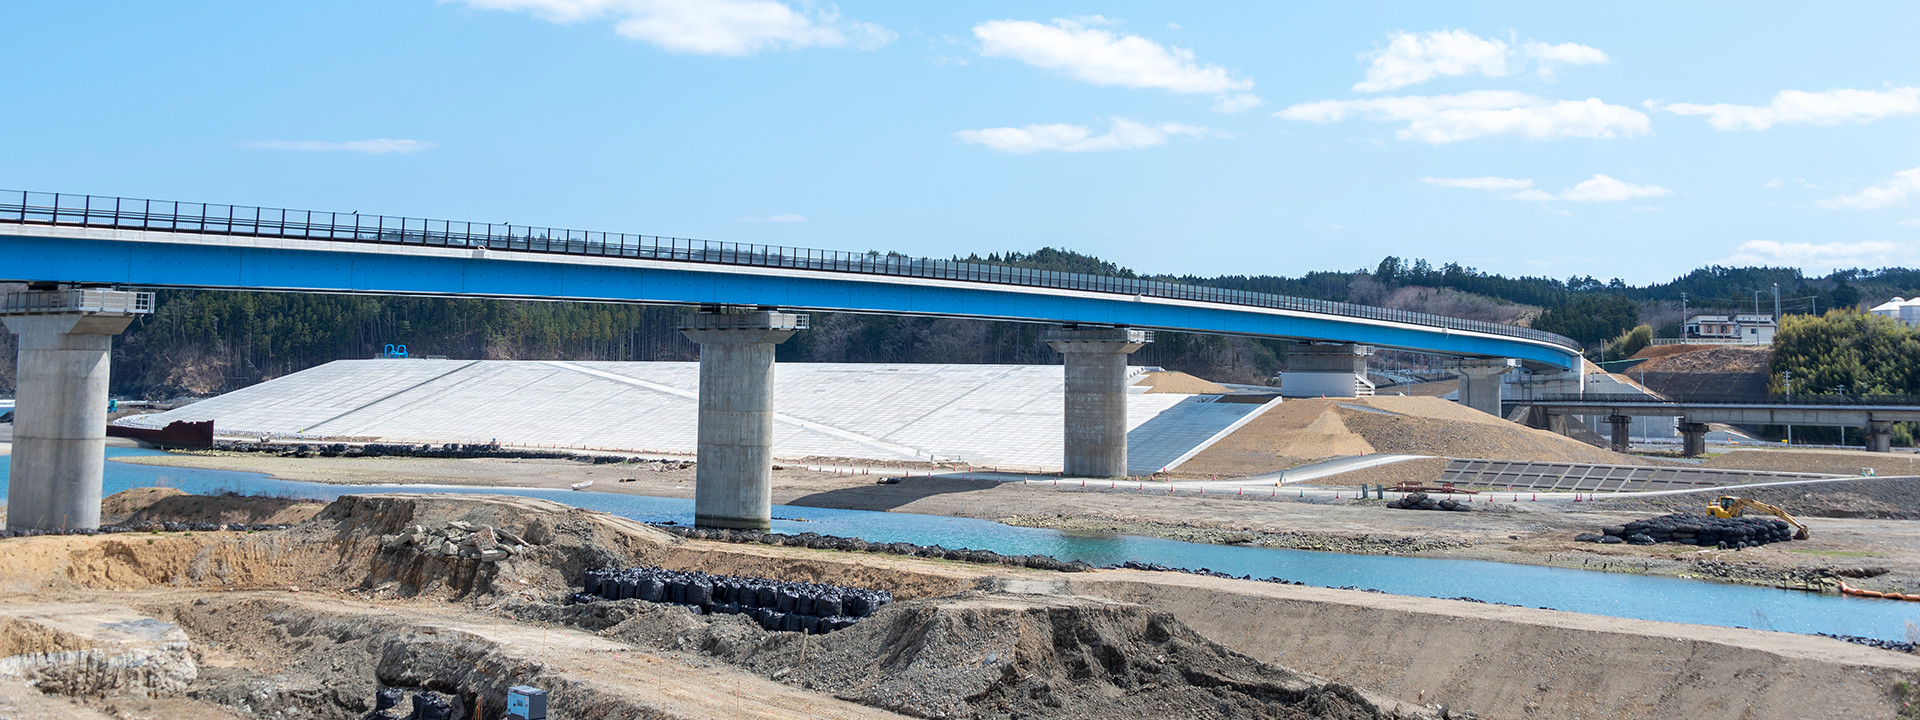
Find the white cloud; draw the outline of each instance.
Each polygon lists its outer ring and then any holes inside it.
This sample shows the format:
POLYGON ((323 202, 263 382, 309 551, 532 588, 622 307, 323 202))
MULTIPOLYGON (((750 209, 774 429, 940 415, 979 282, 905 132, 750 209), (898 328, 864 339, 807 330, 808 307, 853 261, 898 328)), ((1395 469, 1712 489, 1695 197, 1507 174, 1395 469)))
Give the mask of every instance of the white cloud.
POLYGON ((369 154, 407 154, 435 148, 437 144, 421 140, 380 138, 367 140, 337 141, 300 140, 293 141, 277 140, 252 141, 240 143, 241 147, 251 149, 321 152, 353 152, 369 154))
POLYGON ((785 223, 803 223, 807 222, 807 218, 802 215, 790 213, 779 214, 762 217, 753 217, 741 218, 739 222, 762 222, 785 223))
POLYGON ((1421 83, 1440 75, 1455 76, 1477 73, 1491 78, 1507 75, 1508 45, 1501 41, 1481 38, 1469 32, 1458 30, 1441 30, 1418 34, 1405 32, 1392 33, 1387 47, 1367 55, 1373 59, 1366 72, 1366 80, 1354 85, 1353 90, 1363 92, 1377 92, 1421 83))
POLYGON ((1537 140, 1573 137, 1602 139, 1643 135, 1651 130, 1648 116, 1635 110, 1590 98, 1584 101, 1550 100, 1518 92, 1482 90, 1450 95, 1392 97, 1356 100, 1330 100, 1296 104, 1274 114, 1282 119, 1323 123, 1340 121, 1351 115, 1360 115, 1372 120, 1406 122, 1408 126, 1396 132, 1396 137, 1440 144, 1493 135, 1511 134, 1537 140))
POLYGON ((1442 187, 1480 190, 1489 192, 1506 199, 1536 202, 1564 201, 1579 202, 1612 202, 1669 195, 1674 191, 1655 185, 1638 185, 1624 182, 1602 174, 1597 174, 1557 195, 1534 187, 1532 179, 1491 177, 1451 178, 1423 177, 1422 182, 1442 187))
POLYGON ((1217 96, 1216 111, 1229 112, 1247 110, 1261 101, 1250 93, 1254 81, 1236 76, 1220 66, 1198 62, 1191 50, 1165 46, 1136 35, 1119 34, 1094 27, 1079 19, 1055 19, 1051 25, 1031 21, 997 20, 982 23, 972 28, 983 56, 1011 58, 1039 68, 1060 71, 1075 79, 1097 85, 1160 90, 1181 94, 1205 94, 1217 96))
POLYGON ((1575 43, 1548 44, 1530 41, 1522 45, 1522 52, 1537 63, 1536 72, 1539 77, 1549 80, 1553 79, 1556 66, 1565 65, 1600 65, 1609 63, 1610 59, 1604 52, 1592 47, 1575 43))
POLYGON ((1920 228, 1920 218, 1912 218, 1900 221, 1896 224, 1906 227, 1911 227, 1920 228))
POLYGON ((1463 30, 1440 30, 1421 33, 1391 32, 1387 47, 1361 56, 1372 59, 1363 79, 1351 89, 1361 92, 1379 92, 1417 84, 1442 76, 1481 75, 1487 77, 1508 76, 1512 65, 1532 61, 1540 78, 1552 80, 1556 66, 1602 64, 1611 61, 1605 53, 1595 48, 1575 43, 1549 44, 1529 41, 1515 48, 1500 40, 1484 38, 1463 30))
POLYGON ((1560 199, 1577 202, 1612 202, 1670 195, 1674 191, 1655 185, 1640 185, 1624 182, 1603 174, 1595 174, 1593 177, 1576 185, 1560 195, 1560 199))
POLYGON ((1911 194, 1920 193, 1920 167, 1896 173, 1888 182, 1868 188, 1858 193, 1815 201, 1821 206, 1830 209, 1866 210, 1904 205, 1911 194))
POLYGON ((841 19, 835 6, 803 4, 801 11, 777 0, 441 0, 460 2, 481 9, 527 12, 543 20, 561 24, 605 20, 612 21, 619 35, 652 44, 670 52, 726 56, 747 56, 764 50, 851 46, 871 50, 892 41, 897 35, 875 24, 841 19))
POLYGON ((998 151, 1019 154, 1047 151, 1077 152, 1147 148, 1166 144, 1173 137, 1205 137, 1215 133, 1210 129, 1181 123, 1164 123, 1148 125, 1117 117, 1112 119, 1108 132, 1098 136, 1087 126, 1064 124, 1044 124, 959 131, 955 136, 964 142, 982 145, 998 151))
MULTIPOLYGON (((1679 103, 1667 104, 1657 109, 1688 116, 1706 116, 1713 127, 1721 131, 1764 130, 1779 124, 1836 125, 1844 122, 1865 123, 1889 117, 1920 114, 1920 87, 1896 86, 1884 91, 1846 89, 1818 92, 1790 90, 1777 93, 1768 106, 1679 103)), ((1658 105, 1649 100, 1649 108, 1658 105)))
POLYGON ((1715 264, 1731 266, 1748 265, 1787 266, 1822 271, 1841 268, 1862 267, 1881 267, 1912 264, 1917 258, 1913 245, 1886 241, 1833 242, 1827 243, 1783 242, 1764 240, 1752 240, 1740 244, 1730 256, 1719 260, 1715 264))

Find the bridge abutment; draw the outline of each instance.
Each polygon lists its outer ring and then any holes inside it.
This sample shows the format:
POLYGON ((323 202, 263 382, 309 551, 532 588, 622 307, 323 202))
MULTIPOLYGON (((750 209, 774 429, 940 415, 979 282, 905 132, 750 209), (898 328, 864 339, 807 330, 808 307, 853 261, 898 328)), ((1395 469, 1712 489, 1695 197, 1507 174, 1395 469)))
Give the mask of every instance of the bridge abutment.
POLYGON ((10 292, 0 303, 0 321, 18 337, 17 388, 7 501, 7 530, 97 529, 100 515, 112 337, 125 330, 136 315, 151 312, 152 294, 93 289, 10 292))
POLYGON ((739 314, 704 312, 682 318, 679 330, 700 347, 695 505, 695 525, 700 527, 762 529, 770 527, 773 420, 774 347, 808 325, 806 316, 768 311, 739 314))
POLYGON ((1706 454, 1706 435, 1710 427, 1704 423, 1687 422, 1684 418, 1678 425, 1678 429, 1683 439, 1682 456, 1687 457, 1698 457, 1706 454))
POLYGON ((1288 398, 1356 397, 1364 392, 1371 395, 1373 386, 1367 379, 1367 358, 1374 352, 1371 346, 1348 343, 1331 344, 1303 342, 1289 346, 1286 359, 1287 369, 1281 373, 1281 395, 1288 398))
POLYGON ((1153 340, 1151 332, 1124 328, 1095 328, 1064 326, 1048 332, 1044 339, 1054 350, 1063 354, 1065 367, 1064 475, 1074 477, 1119 477, 1127 474, 1127 356, 1153 340))
POLYGON ((1512 359, 1497 358, 1493 359, 1463 359, 1453 368, 1460 376, 1458 394, 1458 400, 1460 404, 1498 417, 1502 415, 1502 392, 1503 376, 1517 366, 1518 362, 1512 359))
POLYGON ((1611 449, 1617 452, 1627 452, 1630 448, 1630 436, 1633 418, 1628 415, 1607 415, 1610 428, 1611 449))
POLYGON ((1876 421, 1870 420, 1867 425, 1866 432, 1866 442, 1865 449, 1870 452, 1877 452, 1886 453, 1891 452, 1892 422, 1888 421, 1876 421))

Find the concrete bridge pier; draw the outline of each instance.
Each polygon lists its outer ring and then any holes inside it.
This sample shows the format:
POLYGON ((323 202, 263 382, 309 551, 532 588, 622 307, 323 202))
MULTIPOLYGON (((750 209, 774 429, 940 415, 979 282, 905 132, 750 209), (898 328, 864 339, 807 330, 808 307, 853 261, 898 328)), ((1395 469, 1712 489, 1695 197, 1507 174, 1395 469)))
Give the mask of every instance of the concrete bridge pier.
POLYGON ((1709 426, 1704 423, 1687 422, 1683 417, 1677 428, 1683 439, 1683 446, 1682 453, 1683 457, 1698 457, 1706 453, 1706 434, 1709 430, 1709 426))
POLYGON ((695 514, 696 527, 748 529, 770 528, 773 419, 774 347, 809 325, 807 316, 763 310, 749 313, 702 312, 682 318, 679 330, 700 347, 695 514))
POLYGON ((135 315, 151 312, 152 294, 95 289, 13 291, 0 300, 0 321, 18 337, 17 390, 7 503, 7 530, 97 529, 100 515, 112 337, 126 329, 135 315))
POLYGON ((1502 377, 1518 365, 1518 361, 1512 359, 1496 358, 1492 359, 1463 359, 1453 368, 1460 376, 1458 395, 1458 403, 1498 417, 1502 415, 1502 377))
POLYGON ((1886 453, 1891 452, 1892 426, 1892 421, 1881 421, 1869 420, 1866 430, 1866 442, 1865 449, 1870 452, 1877 452, 1886 453))
POLYGON ((1630 438, 1632 417, 1624 415, 1609 415, 1607 419, 1610 426, 1611 449, 1617 452, 1627 452, 1630 448, 1630 438))
POLYGON ((1127 356, 1153 340, 1151 332, 1126 328, 1063 326, 1047 332, 1043 339, 1054 349, 1064 355, 1065 381, 1064 474, 1073 477, 1120 477, 1127 474, 1127 356))

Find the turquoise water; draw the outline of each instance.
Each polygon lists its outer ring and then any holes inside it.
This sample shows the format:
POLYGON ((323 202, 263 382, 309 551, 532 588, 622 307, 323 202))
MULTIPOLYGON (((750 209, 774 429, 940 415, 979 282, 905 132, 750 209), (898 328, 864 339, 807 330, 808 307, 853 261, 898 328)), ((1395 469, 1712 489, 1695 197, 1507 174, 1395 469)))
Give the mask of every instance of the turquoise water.
MULTIPOLYGON (((901 542, 992 550, 1005 554, 1042 554, 1104 566, 1130 560, 1187 568, 1207 568, 1236 575, 1270 576, 1326 587, 1354 586, 1413 596, 1460 597, 1608 616, 1809 633, 1819 632, 1905 640, 1910 623, 1920 623, 1920 603, 1855 598, 1669 578, 1605 573, 1480 561, 1375 556, 1197 544, 1145 537, 1074 535, 1051 530, 1014 527, 988 521, 912 514, 775 506, 775 530, 788 533, 811 532, 883 542, 901 542)), ((278 480, 251 473, 161 467, 107 462, 104 481, 107 494, 135 487, 163 485, 194 493, 242 492, 328 500, 357 491, 517 494, 615 514, 647 522, 692 522, 692 503, 688 500, 560 490, 398 485, 352 487, 278 480)), ((162 454, 156 451, 111 448, 107 457, 162 454)), ((0 488, 4 488, 7 468, 0 462, 0 488)))

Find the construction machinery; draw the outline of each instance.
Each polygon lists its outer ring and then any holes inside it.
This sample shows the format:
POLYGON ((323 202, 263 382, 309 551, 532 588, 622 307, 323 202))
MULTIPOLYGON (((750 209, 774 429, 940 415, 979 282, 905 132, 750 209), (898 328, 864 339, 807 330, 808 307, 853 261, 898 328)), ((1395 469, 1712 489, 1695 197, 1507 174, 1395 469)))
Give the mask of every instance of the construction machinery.
POLYGON ((1773 515, 1792 525, 1797 529, 1794 540, 1807 540, 1810 535, 1808 528, 1785 511, 1778 507, 1751 499, 1724 495, 1707 507, 1708 514, 1717 518, 1741 517, 1748 508, 1773 515))

